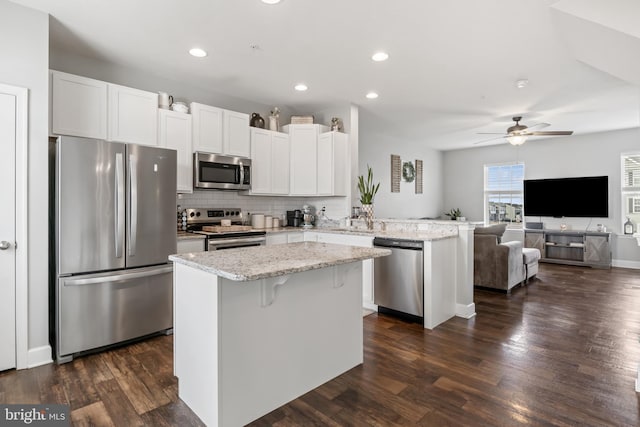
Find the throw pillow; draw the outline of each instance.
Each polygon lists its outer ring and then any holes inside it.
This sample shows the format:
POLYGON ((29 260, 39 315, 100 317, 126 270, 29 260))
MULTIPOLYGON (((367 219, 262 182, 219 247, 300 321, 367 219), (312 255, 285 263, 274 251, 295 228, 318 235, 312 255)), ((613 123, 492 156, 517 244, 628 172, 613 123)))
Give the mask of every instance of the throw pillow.
POLYGON ((485 234, 496 235, 499 244, 506 229, 507 225, 505 222, 504 224, 500 224, 484 227, 476 227, 474 231, 475 234, 485 234))

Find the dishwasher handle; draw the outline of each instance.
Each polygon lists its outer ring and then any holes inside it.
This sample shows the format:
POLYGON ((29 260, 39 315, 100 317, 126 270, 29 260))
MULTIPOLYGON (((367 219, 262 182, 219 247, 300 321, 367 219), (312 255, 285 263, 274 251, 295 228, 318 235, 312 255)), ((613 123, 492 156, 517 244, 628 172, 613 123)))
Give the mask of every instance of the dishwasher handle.
POLYGON ((375 237, 373 241, 374 247, 382 247, 403 249, 416 250, 421 251, 424 247, 424 242, 416 240, 404 240, 400 239, 380 238, 375 237))

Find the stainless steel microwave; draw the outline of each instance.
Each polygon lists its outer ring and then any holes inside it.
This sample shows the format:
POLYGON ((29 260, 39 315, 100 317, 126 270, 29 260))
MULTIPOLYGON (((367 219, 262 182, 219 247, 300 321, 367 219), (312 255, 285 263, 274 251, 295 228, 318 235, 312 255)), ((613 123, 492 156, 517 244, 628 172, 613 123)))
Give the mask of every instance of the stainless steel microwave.
POLYGON ((194 187, 201 189, 243 190, 249 190, 251 187, 251 160, 247 158, 241 157, 226 156, 200 152, 194 153, 194 187))

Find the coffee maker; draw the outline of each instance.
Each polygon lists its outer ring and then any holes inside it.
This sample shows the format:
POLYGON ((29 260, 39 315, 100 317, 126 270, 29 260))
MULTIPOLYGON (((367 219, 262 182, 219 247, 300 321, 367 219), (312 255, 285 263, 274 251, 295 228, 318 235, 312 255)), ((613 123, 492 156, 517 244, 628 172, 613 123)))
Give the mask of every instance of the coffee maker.
POLYGON ((303 224, 303 215, 301 210, 294 210, 292 211, 287 211, 287 225, 290 226, 297 227, 301 227, 303 224))

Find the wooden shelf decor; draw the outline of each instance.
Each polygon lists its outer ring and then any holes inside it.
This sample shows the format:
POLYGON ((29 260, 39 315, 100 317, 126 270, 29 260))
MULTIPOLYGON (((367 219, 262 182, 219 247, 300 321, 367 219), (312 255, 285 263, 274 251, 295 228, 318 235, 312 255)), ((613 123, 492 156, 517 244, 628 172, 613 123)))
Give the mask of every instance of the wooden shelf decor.
POLYGON ((400 185, 402 174, 402 168, 401 159, 399 155, 395 155, 391 154, 391 193, 400 193, 400 185))
POLYGON ((423 161, 421 160, 416 159, 415 162, 415 193, 418 194, 422 194, 423 192, 423 161))

